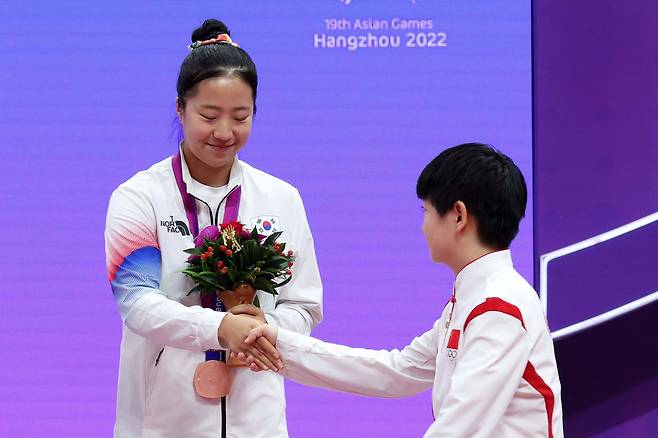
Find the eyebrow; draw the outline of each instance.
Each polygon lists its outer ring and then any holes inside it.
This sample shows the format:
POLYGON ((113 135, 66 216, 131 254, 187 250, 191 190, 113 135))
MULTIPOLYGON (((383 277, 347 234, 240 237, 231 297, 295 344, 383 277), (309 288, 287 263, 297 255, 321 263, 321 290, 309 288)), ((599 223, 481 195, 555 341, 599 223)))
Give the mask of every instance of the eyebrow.
MULTIPOLYGON (((200 106, 202 107, 201 108, 221 111, 224 109, 223 108, 210 104, 204 104, 200 106)), ((232 109, 231 111, 240 111, 249 110, 252 108, 245 106, 240 106, 242 107, 237 107, 232 109)))

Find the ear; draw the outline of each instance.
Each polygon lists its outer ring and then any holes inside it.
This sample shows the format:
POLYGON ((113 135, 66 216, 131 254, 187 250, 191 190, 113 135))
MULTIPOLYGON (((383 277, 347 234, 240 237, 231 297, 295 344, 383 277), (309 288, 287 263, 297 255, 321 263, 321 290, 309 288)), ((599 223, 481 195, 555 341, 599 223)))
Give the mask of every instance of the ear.
POLYGON ((176 99, 176 112, 180 121, 182 122, 183 117, 183 113, 184 109, 178 97, 176 99))
POLYGON ((467 208, 465 204, 461 201, 457 201, 453 207, 453 212, 455 219, 456 231, 460 232, 465 229, 469 221, 469 217, 467 208))

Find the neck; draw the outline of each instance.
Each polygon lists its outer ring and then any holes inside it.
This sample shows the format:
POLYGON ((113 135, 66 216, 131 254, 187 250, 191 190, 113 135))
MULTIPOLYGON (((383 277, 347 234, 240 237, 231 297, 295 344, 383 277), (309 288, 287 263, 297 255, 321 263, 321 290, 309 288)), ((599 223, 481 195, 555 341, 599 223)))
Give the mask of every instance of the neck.
POLYGON ((459 260, 456 260, 453 264, 452 262, 450 266, 456 277, 462 269, 471 263, 480 258, 488 254, 498 251, 499 250, 479 245, 475 245, 472 247, 468 248, 460 254, 459 260))
POLYGON ((232 163, 226 165, 219 168, 209 166, 198 159, 195 155, 188 151, 183 143, 182 151, 190 174, 194 180, 204 185, 214 187, 220 187, 228 184, 232 163))

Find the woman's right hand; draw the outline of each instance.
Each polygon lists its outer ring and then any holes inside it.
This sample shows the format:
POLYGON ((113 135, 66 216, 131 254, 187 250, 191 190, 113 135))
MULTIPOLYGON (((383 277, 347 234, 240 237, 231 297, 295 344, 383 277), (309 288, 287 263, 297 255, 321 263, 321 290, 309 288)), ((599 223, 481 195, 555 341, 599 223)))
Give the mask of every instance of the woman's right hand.
POLYGON ((264 324, 260 321, 253 317, 245 315, 235 315, 231 313, 227 313, 222 320, 217 332, 219 344, 235 353, 243 353, 248 356, 252 357, 254 362, 262 369, 269 369, 277 372, 283 365, 274 347, 270 345, 271 349, 275 351, 275 354, 263 354, 260 349, 266 349, 263 345, 259 343, 258 347, 252 344, 246 344, 244 341, 253 329, 264 324))
POLYGON ((280 369, 273 371, 279 371, 284 365, 280 358, 279 354, 275 347, 278 334, 278 328, 274 326, 264 324, 258 326, 251 330, 244 343, 253 347, 260 356, 251 353, 241 352, 237 356, 246 363, 252 371, 262 371, 266 369, 260 366, 259 362, 263 362, 262 357, 272 362, 276 362, 280 369))

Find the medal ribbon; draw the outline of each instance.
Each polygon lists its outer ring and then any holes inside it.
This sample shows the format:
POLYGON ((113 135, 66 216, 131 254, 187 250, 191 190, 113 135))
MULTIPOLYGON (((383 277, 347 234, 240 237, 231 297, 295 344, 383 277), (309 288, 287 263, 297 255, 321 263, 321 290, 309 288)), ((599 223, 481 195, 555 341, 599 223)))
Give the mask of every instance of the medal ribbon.
MULTIPOLYGON (((199 233, 198 219, 195 199, 187 192, 187 188, 182 175, 182 161, 179 151, 172 159, 172 167, 176 182, 185 210, 189 226, 193 239, 197 237, 199 233)), ((241 195, 241 186, 236 186, 220 203, 226 200, 225 210, 222 223, 237 221, 241 195)), ((202 296, 202 306, 205 308, 212 308, 217 311, 225 311, 225 307, 218 296, 214 297, 205 295, 207 296, 202 296)), ((206 360, 223 360, 224 352, 216 351, 206 351, 206 360)), ((210 213, 211 221, 213 216, 211 211, 210 213)))

